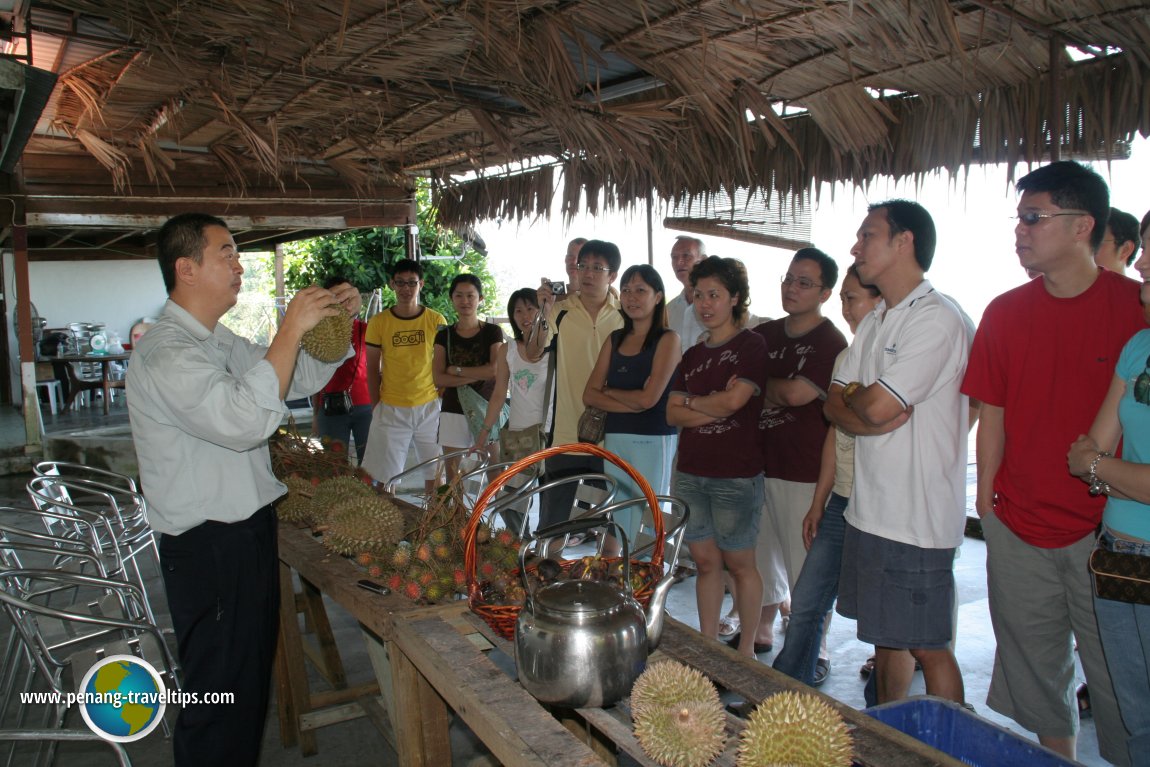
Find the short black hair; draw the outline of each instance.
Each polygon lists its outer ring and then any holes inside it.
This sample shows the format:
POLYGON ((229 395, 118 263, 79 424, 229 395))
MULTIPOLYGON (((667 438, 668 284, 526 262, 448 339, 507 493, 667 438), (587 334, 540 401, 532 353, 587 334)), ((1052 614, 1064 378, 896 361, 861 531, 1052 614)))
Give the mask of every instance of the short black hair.
POLYGON ((732 309, 732 316, 738 328, 744 325, 750 301, 749 290, 749 281, 745 265, 737 259, 709 256, 695 264, 690 273, 689 278, 692 287, 697 287, 698 280, 710 277, 718 280, 732 296, 738 295, 738 301, 732 309))
POLYGON ((193 212, 178 215, 168 220, 161 228, 157 237, 157 255, 166 291, 170 295, 176 286, 175 265, 179 258, 187 257, 198 263, 202 263, 203 251, 205 246, 204 229, 210 226, 218 226, 228 230, 226 222, 218 217, 202 213, 193 212))
POLYGON ((452 280, 449 287, 449 298, 453 295, 456 288, 462 284, 469 284, 475 287, 481 300, 484 294, 482 283, 479 277, 471 273, 459 273, 452 280))
POLYGON ((903 232, 910 232, 913 236, 915 260, 924 272, 928 271, 933 261, 937 240, 937 234, 933 220, 928 211, 919 203, 903 199, 894 199, 868 206, 868 213, 881 209, 885 211, 891 237, 903 232))
POLYGON ((1141 233, 1138 220, 1130 213, 1111 207, 1107 228, 1112 235, 1117 249, 1127 242, 1132 242, 1134 246, 1126 261, 1126 267, 1131 266, 1141 245, 1141 233))
POLYGON ((792 261, 803 260, 809 260, 814 262, 820 267, 822 290, 832 290, 836 285, 838 278, 838 265, 829 255, 817 248, 811 247, 804 247, 795 252, 792 261))
POLYGON ((846 271, 847 275, 855 278, 863 289, 868 291, 873 297, 877 297, 881 296, 881 292, 877 286, 863 282, 858 272, 857 266, 855 264, 851 264, 846 271))
POLYGON ((1110 213, 1110 195, 1106 183, 1098 173, 1079 163, 1072 161, 1058 161, 1034 170, 1019 180, 1016 186, 1019 192, 1049 193, 1053 204, 1064 210, 1085 210, 1095 220, 1090 242, 1093 251, 1097 251, 1104 237, 1110 213))
POLYGON ((581 263, 586 256, 597 256, 606 260, 611 273, 617 273, 621 265, 621 254, 618 246, 613 243, 600 240, 588 240, 581 246, 576 263, 581 263))
POLYGON ((408 272, 415 273, 421 280, 424 274, 423 267, 421 263, 412 259, 404 258, 394 262, 391 271, 391 277, 393 278, 398 274, 408 272))

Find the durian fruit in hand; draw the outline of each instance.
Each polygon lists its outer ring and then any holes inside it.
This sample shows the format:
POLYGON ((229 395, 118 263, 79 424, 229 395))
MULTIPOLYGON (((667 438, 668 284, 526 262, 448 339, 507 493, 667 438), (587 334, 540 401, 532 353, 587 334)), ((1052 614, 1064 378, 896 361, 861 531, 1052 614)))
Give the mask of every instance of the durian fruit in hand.
POLYGON ((741 736, 736 763, 738 767, 849 767, 852 763, 852 750, 851 739, 841 715, 825 702, 814 696, 787 691, 776 694, 766 699, 753 711, 741 736))
POLYGON ((350 347, 352 335, 352 318, 341 304, 331 304, 330 306, 339 310, 337 314, 324 318, 311 329, 305 332, 301 340, 302 349, 321 362, 330 363, 343 359, 350 347))
POLYGON ((402 537, 403 532, 402 517, 397 507, 385 498, 373 494, 348 500, 334 507, 329 514, 323 543, 338 554, 353 555, 366 552, 380 558, 392 550, 402 537))

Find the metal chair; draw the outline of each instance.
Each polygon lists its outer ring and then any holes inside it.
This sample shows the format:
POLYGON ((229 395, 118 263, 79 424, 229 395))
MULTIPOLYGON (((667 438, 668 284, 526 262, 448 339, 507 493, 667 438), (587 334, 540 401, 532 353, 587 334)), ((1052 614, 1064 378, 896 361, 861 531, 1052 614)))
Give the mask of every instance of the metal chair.
MULTIPOLYGON (((689 517, 689 506, 682 500, 673 496, 656 495, 659 502, 659 511, 663 516, 664 540, 664 568, 666 572, 673 572, 677 564, 686 530, 686 523, 689 517)), ((640 497, 621 500, 599 509, 600 514, 615 519, 619 512, 635 506, 641 506, 642 516, 635 540, 630 542, 631 559, 642 559, 651 555, 656 542, 653 513, 645 497, 640 497)), ((604 541, 600 540, 599 554, 602 554, 604 541)))
MULTIPOLYGON (((521 538, 525 536, 527 527, 530 499, 526 497, 542 474, 541 464, 536 463, 508 480, 504 487, 505 493, 486 507, 487 512, 499 512, 503 518, 505 526, 521 538)), ((459 477, 466 508, 474 509, 480 495, 493 480, 504 472, 515 462, 510 461, 482 466, 459 477)))
POLYGON ((424 477, 428 470, 432 470, 432 477, 437 487, 446 481, 447 461, 454 459, 464 459, 470 457, 477 461, 476 465, 463 469, 464 473, 472 472, 487 465, 489 457, 486 453, 469 448, 445 452, 402 471, 389 479, 384 484, 385 491, 394 495, 398 495, 404 481, 414 476, 424 477))
MULTIPOLYGON (((576 484, 575 493, 569 518, 574 519, 590 516, 600 513, 601 509, 611 503, 617 490, 617 480, 613 477, 603 473, 588 472, 569 476, 541 484, 537 483, 514 497, 516 501, 529 503, 542 493, 550 491, 567 484, 576 484), (604 487, 596 487, 592 482, 601 483, 604 487)), ((502 509, 501 502, 494 502, 484 509, 485 514, 502 509)), ((561 544, 565 547, 570 543, 570 537, 565 535, 561 544)))
POLYGON ((67 742, 95 742, 107 746, 120 767, 133 767, 126 749, 119 743, 109 741, 90 731, 84 730, 58 730, 36 729, 16 730, 0 729, 0 742, 8 741, 13 743, 26 742, 41 744, 46 741, 67 742))
MULTIPOLYGON (((63 726, 67 711, 64 699, 68 692, 76 692, 88 669, 102 658, 116 654, 134 655, 148 661, 161 675, 166 685, 174 691, 181 690, 175 660, 159 627, 145 617, 144 592, 133 584, 87 575, 19 568, 0 571, 0 604, 12 625, 29 668, 23 691, 28 692, 38 687, 57 694, 57 702, 45 704, 40 727, 58 730, 63 726), (86 596, 81 602, 65 607, 43 604, 42 596, 72 589, 86 596)), ((51 763, 55 748, 54 740, 41 755, 46 765, 51 763)), ((24 703, 16 727, 21 730, 31 704, 24 703)))
MULTIPOLYGON (((91 480, 53 476, 36 476, 26 485, 29 494, 49 533, 71 537, 81 534, 76 520, 83 520, 95 531, 101 553, 113 557, 125 568, 130 567, 130 576, 126 579, 145 589, 145 580, 140 561, 149 561, 159 573, 159 556, 155 538, 146 518, 146 502, 140 493, 91 480)), ((151 605, 145 596, 149 619, 156 620, 151 605)))

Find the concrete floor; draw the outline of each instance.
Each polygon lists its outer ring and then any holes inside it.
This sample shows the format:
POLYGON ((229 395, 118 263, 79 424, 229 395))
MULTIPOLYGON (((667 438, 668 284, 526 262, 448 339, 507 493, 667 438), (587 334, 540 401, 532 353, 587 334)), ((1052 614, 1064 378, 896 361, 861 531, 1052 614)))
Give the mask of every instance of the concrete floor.
MULTIPOLYGON (((985 704, 995 645, 988 614, 985 577, 985 544, 980 540, 967 538, 954 567, 960 600, 957 657, 964 676, 968 700, 975 705, 979 714, 1016 732, 1014 723, 990 710, 985 704)), ((351 767, 398 764, 394 751, 365 718, 318 730, 319 755, 305 759, 295 750, 281 749, 275 713, 268 719, 261 765, 293 767, 297 765, 351 767)), ((872 650, 855 639, 853 622, 835 616, 829 637, 833 672, 822 691, 851 706, 863 708, 863 684, 857 672, 872 650)), ((329 600, 328 609, 352 684, 370 680, 371 669, 357 623, 345 612, 329 600)), ((171 764, 170 745, 158 732, 128 747, 134 765, 164 767, 171 764)), ((668 602, 668 611, 682 622, 697 626, 693 578, 673 586, 668 602)), ((56 763, 79 766, 113 764, 107 752, 86 744, 63 746, 56 763)), ((56 428, 101 429, 109 425, 123 425, 127 418, 123 410, 116 414, 109 418, 84 412, 75 417, 76 423, 67 423, 68 416, 56 416, 56 428)), ((462 728, 455 727, 455 765, 488 764, 481 751, 462 728)), ((1085 719, 1079 737, 1079 760, 1086 765, 1106 765, 1098 755, 1094 721, 1085 719)), ((23 503, 22 490, 26 475, 0 478, 0 504, 23 503)), ((12 432, 13 411, 0 412, 0 441, 12 432)), ((916 674, 912 695, 924 692, 921 674, 916 674)), ((69 725, 82 728, 84 723, 76 715, 69 725)), ((155 588, 156 601, 162 601, 162 588, 155 588)), ((776 653, 760 656, 768 664, 776 653)), ((777 634, 776 646, 785 635, 777 634)), ((7 633, 7 627, 0 627, 0 634, 7 633)))

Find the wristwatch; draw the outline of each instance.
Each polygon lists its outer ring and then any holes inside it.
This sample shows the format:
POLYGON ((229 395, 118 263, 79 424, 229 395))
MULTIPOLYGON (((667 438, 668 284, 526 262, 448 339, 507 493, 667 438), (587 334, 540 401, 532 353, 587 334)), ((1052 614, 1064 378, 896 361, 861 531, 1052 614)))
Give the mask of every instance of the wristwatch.
POLYGON ((461 377, 462 377, 462 370, 461 366, 457 365, 455 367, 455 372, 456 376, 461 377))
POLYGON ((691 404, 692 396, 685 396, 683 404, 684 407, 689 410, 691 409, 691 404))

